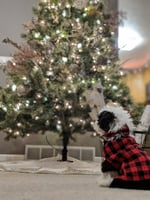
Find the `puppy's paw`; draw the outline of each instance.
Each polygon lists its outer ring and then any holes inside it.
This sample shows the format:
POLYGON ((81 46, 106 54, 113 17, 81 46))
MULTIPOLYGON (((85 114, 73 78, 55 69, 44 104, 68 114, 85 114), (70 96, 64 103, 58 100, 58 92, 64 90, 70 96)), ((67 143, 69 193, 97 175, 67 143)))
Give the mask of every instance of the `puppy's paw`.
POLYGON ((113 179, 116 174, 115 172, 104 172, 106 173, 101 173, 96 182, 97 182, 97 184, 101 187, 109 187, 113 179))

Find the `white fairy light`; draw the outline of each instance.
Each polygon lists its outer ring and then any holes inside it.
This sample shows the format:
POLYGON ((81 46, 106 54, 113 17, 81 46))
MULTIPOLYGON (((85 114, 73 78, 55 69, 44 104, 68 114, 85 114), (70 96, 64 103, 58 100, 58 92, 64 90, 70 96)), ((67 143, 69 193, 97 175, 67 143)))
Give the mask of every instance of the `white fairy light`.
POLYGON ((57 124, 61 124, 61 121, 59 120, 58 119, 57 124))
POLYGON ((101 24, 101 22, 99 19, 97 20, 96 21, 97 24, 101 24))
POLYGON ((36 33, 34 35, 35 38, 39 38, 40 36, 40 32, 36 33))
POLYGON ((60 30, 58 28, 56 31, 56 34, 59 34, 60 32, 60 30))
POLYGON ((80 22, 80 18, 76 18, 76 22, 79 23, 80 22))
POLYGON ((124 72, 122 71, 120 71, 120 75, 123 76, 124 74, 124 72))
POLYGON ((97 71, 96 67, 94 65, 92 69, 94 70, 92 71, 97 71))
POLYGON ((19 131, 15 131, 14 134, 16 136, 18 136, 20 134, 19 131))
POLYGON ((61 37, 64 38, 66 37, 66 34, 65 33, 61 33, 61 37))
POLYGON ((101 27, 100 25, 99 30, 102 31, 103 29, 102 25, 101 27))
POLYGON ((48 3, 48 0, 40 0, 40 2, 47 3, 48 3))
POLYGON ((58 109, 61 107, 58 105, 56 105, 55 108, 58 109))
POLYGON ((50 122, 49 120, 46 120, 45 125, 48 126, 49 126, 50 122))
POLYGON ((77 48, 82 48, 82 44, 80 43, 78 43, 77 46, 77 48))
POLYGON ((48 76, 53 76, 54 75, 53 71, 47 71, 46 74, 48 76))
POLYGON ((39 100, 40 99, 42 98, 42 94, 41 93, 37 93, 36 96, 39 100))
POLYGON ((63 10, 62 15, 64 17, 66 17, 66 12, 67 11, 63 10))
POLYGON ((10 127, 8 130, 9 133, 12 133, 13 131, 10 127))
POLYGON ((12 91, 16 91, 16 87, 17 88, 15 84, 13 85, 12 86, 12 91))
POLYGON ((95 84, 96 82, 93 78, 91 81, 92 84, 95 84))
POLYGON ((16 66, 16 63, 15 62, 11 63, 14 65, 12 66, 16 66))
POLYGON ((82 124, 84 122, 81 118, 80 121, 82 124))
POLYGON ((93 120, 92 122, 90 122, 91 125, 95 125, 94 124, 93 120))
POLYGON ((69 106, 69 102, 66 102, 65 105, 68 106, 69 106))
POLYGON ((7 107, 2 107, 3 111, 7 112, 7 107))
POLYGON ((22 104, 20 103, 16 104, 16 107, 14 109, 15 111, 19 110, 22 104))
POLYGON ((51 7, 52 9, 56 9, 56 8, 55 4, 52 4, 51 7))
POLYGON ((39 68, 36 66, 34 66, 33 69, 34 72, 37 72, 39 68))
POLYGON ((113 90, 117 90, 118 88, 115 84, 112 88, 113 90))
POLYGON ((28 100, 25 101, 26 104, 30 104, 30 101, 28 100))
POLYGON ((53 63, 54 61, 54 59, 51 59, 50 62, 53 63))
POLYGON ((62 130, 62 126, 59 124, 57 124, 56 127, 59 132, 63 131, 62 130))
POLYGON ((102 38, 102 42, 106 42, 106 38, 102 38))
POLYGON ((36 115, 35 120, 39 120, 39 116, 37 116, 36 115))
POLYGON ((93 136, 96 137, 97 135, 96 131, 95 133, 94 131, 93 136))
POLYGON ((70 127, 74 126, 70 123, 69 126, 70 127))
POLYGON ((105 75, 104 78, 106 80, 109 78, 105 75))
POLYGON ((65 62, 69 61, 68 60, 68 58, 66 57, 62 57, 62 60, 65 62))
POLYGON ((10 128, 9 128, 6 130, 10 133, 12 133, 14 131, 10 128))
POLYGON ((44 101, 47 101, 49 99, 46 97, 44 97, 44 101))
POLYGON ((50 38, 49 34, 48 36, 47 34, 44 38, 45 41, 49 40, 50 38))
POLYGON ((22 80, 27 80, 27 78, 28 77, 24 76, 23 75, 22 80))
POLYGON ((101 69, 102 67, 102 70, 104 70, 106 69, 106 66, 102 65, 101 69))
POLYGON ((43 62, 41 61, 39 61, 40 66, 43 62))
POLYGON ((68 80, 72 80, 72 76, 70 76, 72 75, 68 76, 67 80, 68 78, 68 80))
POLYGON ((42 19, 40 22, 41 25, 44 25, 45 23, 44 19, 43 21, 42 19))
POLYGON ((71 109, 73 107, 70 105, 69 104, 68 109, 71 109))
POLYGON ((19 121, 17 124, 18 127, 21 127, 22 125, 19 121))
POLYGON ((70 8, 72 6, 70 4, 66 4, 66 8, 70 8))

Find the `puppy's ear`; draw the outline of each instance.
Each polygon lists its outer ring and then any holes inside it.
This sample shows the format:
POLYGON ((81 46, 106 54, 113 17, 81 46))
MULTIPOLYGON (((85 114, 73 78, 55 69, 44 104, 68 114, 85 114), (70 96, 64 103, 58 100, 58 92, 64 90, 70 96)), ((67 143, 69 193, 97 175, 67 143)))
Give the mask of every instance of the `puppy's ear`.
POLYGON ((115 116, 112 112, 106 111, 102 111, 98 116, 98 124, 101 129, 105 131, 108 131, 110 128, 110 126, 113 122, 115 118, 115 116))

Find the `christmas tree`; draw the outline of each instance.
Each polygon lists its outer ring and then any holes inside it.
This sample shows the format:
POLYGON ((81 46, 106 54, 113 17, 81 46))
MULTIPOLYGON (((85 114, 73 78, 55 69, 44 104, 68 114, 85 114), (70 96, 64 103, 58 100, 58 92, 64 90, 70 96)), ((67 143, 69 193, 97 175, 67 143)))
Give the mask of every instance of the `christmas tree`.
POLYGON ((104 88, 105 101, 119 102, 124 107, 131 111, 133 104, 129 94, 128 88, 123 84, 121 71, 119 70, 117 50, 117 37, 118 17, 105 12, 104 4, 100 1, 92 0, 88 1, 84 7, 78 7, 73 0, 48 0, 44 2, 40 2, 38 6, 33 8, 35 17, 29 22, 24 25, 27 30, 22 36, 26 40, 26 45, 19 45, 7 38, 4 42, 13 44, 17 49, 16 53, 13 55, 13 59, 6 64, 5 69, 10 81, 6 88, 1 89, 0 100, 0 129, 6 133, 8 138, 15 138, 19 136, 23 137, 30 134, 41 133, 48 131, 54 131, 58 133, 62 136, 63 145, 62 156, 62 161, 67 161, 67 146, 72 135, 77 132, 84 133, 88 131, 93 131, 92 121, 89 115, 90 109, 85 97, 85 91, 94 87, 94 85, 101 82, 104 88))

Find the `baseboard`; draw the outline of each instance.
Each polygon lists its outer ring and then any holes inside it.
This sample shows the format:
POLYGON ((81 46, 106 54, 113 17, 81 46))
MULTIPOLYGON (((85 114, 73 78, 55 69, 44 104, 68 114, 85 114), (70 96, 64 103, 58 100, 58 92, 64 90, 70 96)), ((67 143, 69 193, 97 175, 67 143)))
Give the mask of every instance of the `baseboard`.
POLYGON ((5 161, 13 161, 20 160, 24 160, 24 154, 18 154, 20 155, 16 154, 0 154, 0 162, 5 161))
POLYGON ((104 158, 102 157, 94 157, 94 161, 97 162, 101 163, 102 162, 104 158))

